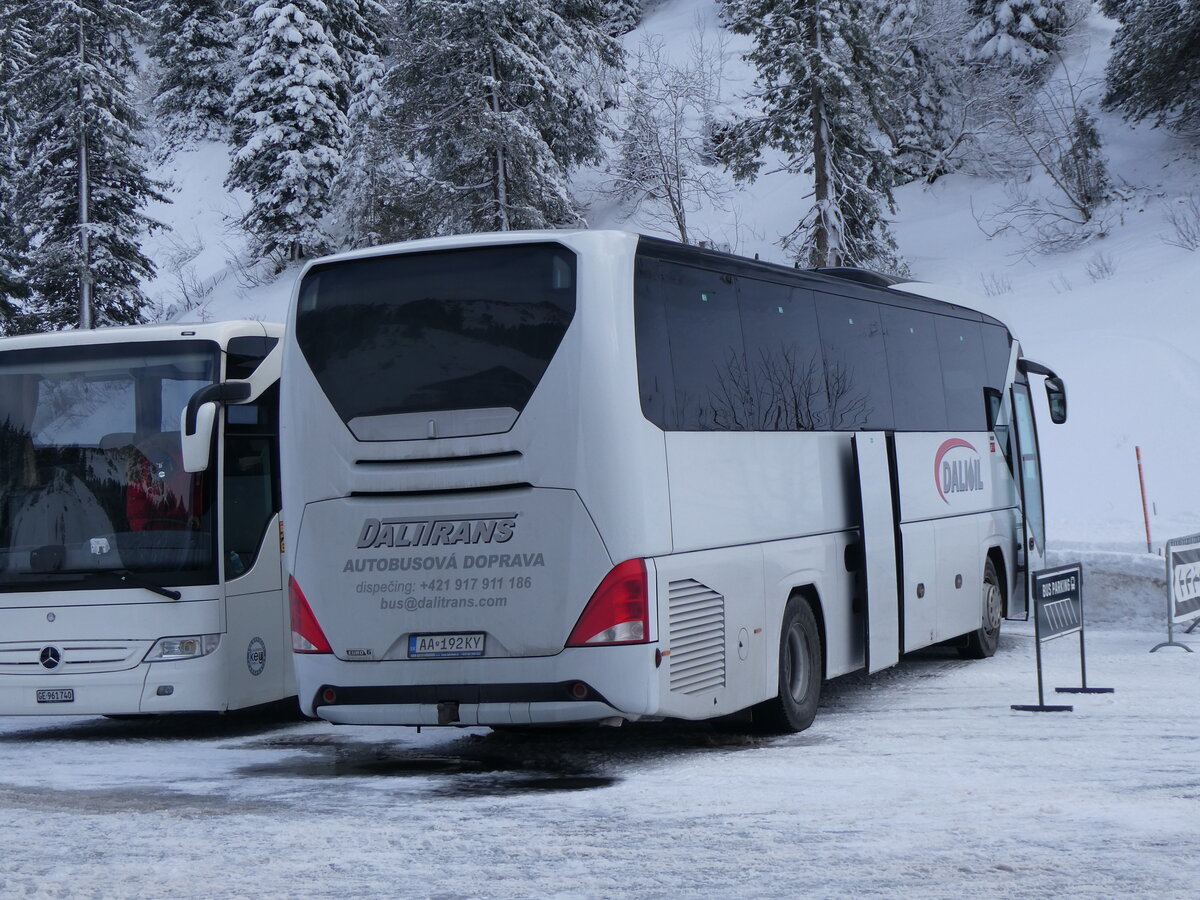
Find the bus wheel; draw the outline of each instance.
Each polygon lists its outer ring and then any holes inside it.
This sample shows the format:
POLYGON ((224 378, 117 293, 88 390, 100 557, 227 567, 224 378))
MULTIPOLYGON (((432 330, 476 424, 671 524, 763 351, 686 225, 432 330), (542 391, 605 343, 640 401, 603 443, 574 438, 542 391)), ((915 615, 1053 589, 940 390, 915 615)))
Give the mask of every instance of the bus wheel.
POLYGON ((997 648, 1001 626, 1002 598, 999 579, 992 560, 988 558, 985 563, 982 591, 982 625, 978 630, 968 635, 966 644, 960 651, 961 657, 969 659, 981 659, 993 656, 997 648))
POLYGON ((778 696, 753 707, 754 729, 761 733, 777 733, 799 732, 809 727, 816 714, 823 681, 823 666, 821 642, 816 619, 810 606, 804 597, 794 596, 786 604, 782 625, 778 661, 778 696))

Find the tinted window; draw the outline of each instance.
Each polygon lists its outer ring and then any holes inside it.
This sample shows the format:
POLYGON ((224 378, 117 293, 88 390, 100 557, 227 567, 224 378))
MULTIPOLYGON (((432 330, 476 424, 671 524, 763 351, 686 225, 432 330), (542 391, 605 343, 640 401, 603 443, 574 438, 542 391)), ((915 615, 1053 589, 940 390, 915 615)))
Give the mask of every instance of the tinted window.
POLYGON ((745 277, 737 279, 739 302, 748 373, 750 418, 754 430, 809 430, 828 427, 829 419, 822 352, 812 291, 745 277))
POLYGON ((225 535, 225 570, 227 578, 236 578, 252 568, 260 550, 266 528, 280 507, 277 430, 279 391, 277 386, 267 391, 253 404, 228 406, 225 452, 223 524, 225 535))
POLYGON ((635 322, 638 377, 643 415, 651 422, 666 430, 675 430, 677 426, 675 419, 674 386, 665 306, 661 300, 661 288, 659 274, 663 263, 640 255, 637 259, 635 281, 635 322))
POLYGON ((934 315, 905 308, 882 306, 881 313, 885 331, 885 341, 896 429, 907 431, 945 431, 947 422, 946 407, 934 315))
POLYGON ((642 288, 654 293, 664 308, 674 389, 674 408, 671 415, 676 427, 682 430, 743 430, 747 428, 749 386, 735 289, 732 277, 707 270, 659 262, 642 288))
POLYGON ((941 353, 943 379, 945 392, 948 429, 956 431, 983 431, 987 429, 987 399, 983 389, 986 383, 986 374, 980 323, 943 316, 936 316, 937 337, 941 353))
POLYGON ((575 307, 575 258, 571 252, 556 244, 523 244, 350 260, 312 269, 301 286, 296 328, 298 344, 327 397, 345 422, 365 416, 473 409, 523 409, 545 371, 572 318, 575 307))
POLYGON ((226 378, 231 379, 248 379, 263 360, 278 342, 278 338, 263 336, 243 336, 235 336, 228 341, 226 359, 226 378))
POLYGON ((983 348, 987 377, 987 385, 999 391, 1003 391, 1011 352, 1011 339, 1006 329, 1002 326, 983 324, 981 328, 983 339, 983 348))
POLYGON ((825 373, 830 411, 830 427, 836 430, 883 430, 894 428, 887 361, 878 305, 866 301, 825 294, 816 294, 818 320, 825 358, 825 373))

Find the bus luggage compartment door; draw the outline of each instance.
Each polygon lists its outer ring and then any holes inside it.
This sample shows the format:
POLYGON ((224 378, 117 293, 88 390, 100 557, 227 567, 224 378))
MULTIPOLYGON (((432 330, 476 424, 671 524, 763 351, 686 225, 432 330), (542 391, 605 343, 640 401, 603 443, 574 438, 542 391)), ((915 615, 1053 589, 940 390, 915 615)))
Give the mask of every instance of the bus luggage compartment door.
POLYGON ((896 544, 894 488, 887 437, 883 432, 860 432, 852 436, 857 477, 857 490, 861 513, 863 554, 862 574, 866 593, 866 669, 875 672, 896 664, 899 660, 900 639, 898 566, 896 544))

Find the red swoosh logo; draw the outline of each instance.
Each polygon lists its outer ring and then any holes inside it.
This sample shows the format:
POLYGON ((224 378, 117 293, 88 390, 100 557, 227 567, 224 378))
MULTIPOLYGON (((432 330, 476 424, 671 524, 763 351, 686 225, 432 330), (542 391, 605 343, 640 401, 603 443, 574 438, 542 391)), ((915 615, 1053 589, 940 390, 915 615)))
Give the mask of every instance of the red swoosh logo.
POLYGON ((953 438, 946 441, 941 445, 936 454, 934 468, 935 484, 939 494, 945 503, 949 503, 943 492, 940 475, 940 468, 943 457, 951 450, 957 448, 966 448, 978 454, 978 451, 968 442, 962 439, 957 438, 953 438))

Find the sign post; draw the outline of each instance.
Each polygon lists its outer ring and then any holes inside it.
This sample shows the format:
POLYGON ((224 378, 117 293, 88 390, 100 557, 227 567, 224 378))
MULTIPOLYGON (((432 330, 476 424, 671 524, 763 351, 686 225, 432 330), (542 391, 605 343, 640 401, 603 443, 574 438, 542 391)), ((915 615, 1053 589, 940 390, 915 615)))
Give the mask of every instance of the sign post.
POLYGON ((1087 687, 1082 592, 1082 569, 1079 563, 1054 569, 1031 573, 1031 581, 1034 609, 1038 691, 1038 705, 1011 705, 1014 710, 1039 712, 1072 711, 1073 705, 1046 705, 1044 700, 1041 643, 1078 632, 1080 641, 1081 688, 1056 688, 1059 693, 1112 693, 1114 689, 1087 687))
MULTIPOLYGON (((1175 624, 1182 624, 1194 619, 1200 622, 1200 535, 1192 535, 1187 537, 1172 539, 1167 542, 1165 553, 1166 563, 1168 641, 1156 645, 1150 652, 1154 652, 1164 647, 1181 647, 1191 653, 1192 647, 1174 640, 1173 629, 1175 624)), ((1197 622, 1192 622, 1186 633, 1191 633, 1197 622)))

